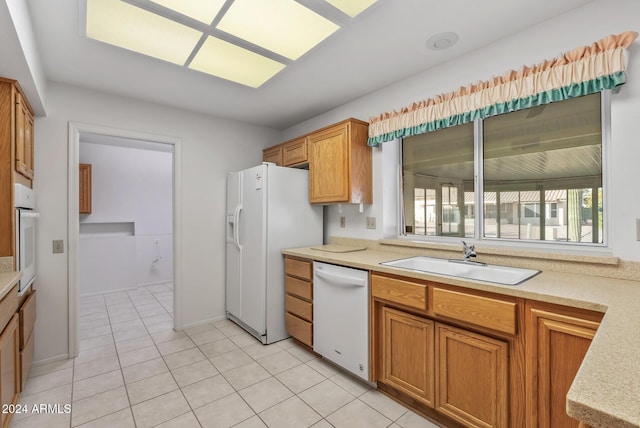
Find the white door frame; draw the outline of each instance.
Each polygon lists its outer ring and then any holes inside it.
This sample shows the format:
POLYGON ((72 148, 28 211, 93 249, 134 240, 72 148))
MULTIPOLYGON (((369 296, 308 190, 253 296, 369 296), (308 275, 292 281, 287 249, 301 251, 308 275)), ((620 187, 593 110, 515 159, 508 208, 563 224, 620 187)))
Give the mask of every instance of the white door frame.
POLYGON ((69 324, 69 358, 77 357, 79 350, 78 329, 79 319, 79 302, 78 281, 79 255, 78 250, 79 240, 79 138, 81 133, 92 133, 125 138, 142 140, 173 145, 173 248, 174 330, 183 330, 182 295, 182 265, 181 166, 181 140, 177 138, 76 122, 69 122, 68 129, 68 266, 69 324))

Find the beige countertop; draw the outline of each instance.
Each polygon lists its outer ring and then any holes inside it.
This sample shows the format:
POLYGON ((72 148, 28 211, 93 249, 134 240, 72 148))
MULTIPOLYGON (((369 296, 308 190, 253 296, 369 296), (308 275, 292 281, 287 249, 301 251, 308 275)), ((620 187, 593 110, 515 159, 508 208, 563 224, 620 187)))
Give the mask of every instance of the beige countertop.
POLYGON ((391 273, 419 279, 423 279, 480 290, 604 312, 605 315, 567 397, 567 410, 569 415, 594 427, 640 427, 640 281, 634 281, 551 271, 544 271, 520 285, 510 286, 443 276, 384 266, 378 263, 411 256, 392 251, 368 250, 340 253, 321 251, 307 247, 283 250, 283 254, 373 271, 391 273))
POLYGON ((8 272, 0 272, 0 299, 2 299, 17 283, 21 277, 23 273, 19 272, 13 271, 8 272))

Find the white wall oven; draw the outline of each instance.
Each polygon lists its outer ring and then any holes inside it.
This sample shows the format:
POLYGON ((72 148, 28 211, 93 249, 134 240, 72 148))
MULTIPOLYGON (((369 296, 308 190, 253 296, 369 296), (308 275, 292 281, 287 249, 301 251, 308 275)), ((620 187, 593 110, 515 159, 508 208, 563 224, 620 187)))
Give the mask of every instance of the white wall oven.
POLYGON ((35 196, 33 190, 21 184, 14 184, 14 189, 16 237, 16 268, 22 272, 22 276, 19 282, 19 295, 24 294, 34 281, 36 273, 36 262, 35 258, 36 246, 36 222, 40 214, 34 211, 35 201, 35 196))

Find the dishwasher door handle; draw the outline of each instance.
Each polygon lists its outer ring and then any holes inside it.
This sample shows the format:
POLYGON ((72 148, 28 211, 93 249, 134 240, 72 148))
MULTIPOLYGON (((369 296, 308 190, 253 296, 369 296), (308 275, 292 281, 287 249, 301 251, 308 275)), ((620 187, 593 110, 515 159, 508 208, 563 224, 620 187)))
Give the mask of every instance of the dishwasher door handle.
POLYGON ((365 287, 367 282, 367 278, 360 278, 352 276, 341 274, 335 274, 316 268, 313 273, 324 280, 333 285, 345 287, 365 287))

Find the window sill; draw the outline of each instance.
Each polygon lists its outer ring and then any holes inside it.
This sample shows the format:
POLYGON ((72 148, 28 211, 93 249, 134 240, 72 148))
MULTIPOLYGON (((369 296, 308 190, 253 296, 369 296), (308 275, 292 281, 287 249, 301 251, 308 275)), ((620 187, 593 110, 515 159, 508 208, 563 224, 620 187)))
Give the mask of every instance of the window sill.
MULTIPOLYGON (((520 246, 492 246, 486 244, 487 240, 480 243, 474 242, 480 258, 484 255, 499 256, 507 256, 511 258, 516 258, 546 260, 560 262, 594 264, 598 265, 617 266, 620 264, 619 258, 607 254, 603 254, 606 250, 598 249, 598 254, 586 254, 583 252, 579 252, 574 249, 558 252, 557 248, 546 248, 538 250, 524 249, 520 246)), ((389 246, 427 249, 445 251, 449 251, 457 255, 461 256, 462 252, 462 247, 461 243, 452 244, 444 242, 426 241, 413 240, 409 238, 399 238, 395 239, 384 239, 380 240, 380 244, 389 246)))

